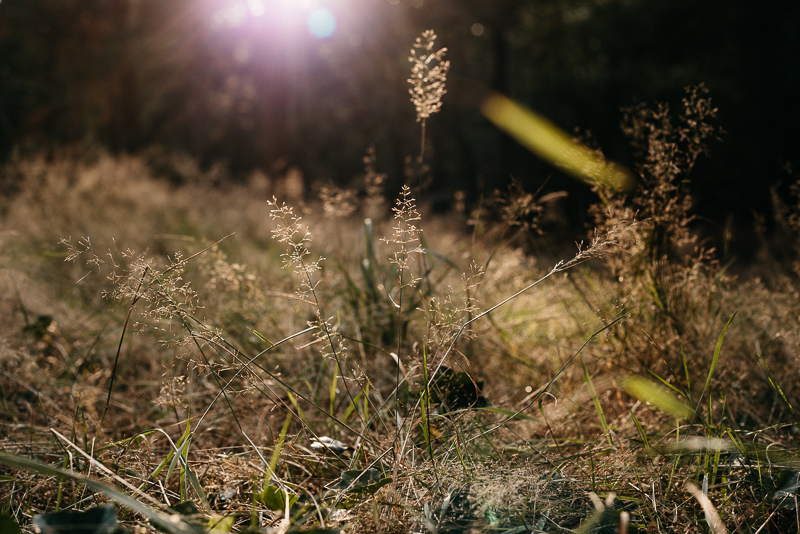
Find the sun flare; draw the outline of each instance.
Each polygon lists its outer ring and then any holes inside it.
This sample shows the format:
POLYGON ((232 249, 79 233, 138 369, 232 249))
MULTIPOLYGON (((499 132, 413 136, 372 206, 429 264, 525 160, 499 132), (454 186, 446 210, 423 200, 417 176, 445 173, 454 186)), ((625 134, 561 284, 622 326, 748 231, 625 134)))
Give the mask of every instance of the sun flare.
POLYGON ((317 39, 327 39, 335 34, 339 26, 337 14, 343 7, 340 2, 335 7, 313 0, 240 0, 227 3, 216 10, 213 15, 213 25, 217 28, 227 28, 231 29, 240 28, 252 23, 258 23, 263 20, 270 26, 276 26, 286 31, 295 31, 303 27, 307 34, 317 39))

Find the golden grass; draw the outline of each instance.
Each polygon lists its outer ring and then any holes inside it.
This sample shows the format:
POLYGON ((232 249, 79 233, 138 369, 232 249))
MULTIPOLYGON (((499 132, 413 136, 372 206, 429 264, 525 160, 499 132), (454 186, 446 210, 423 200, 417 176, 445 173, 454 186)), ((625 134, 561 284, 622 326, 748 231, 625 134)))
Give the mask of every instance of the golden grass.
MULTIPOLYGON (((217 515, 233 514, 237 526, 289 528, 283 510, 269 505, 267 483, 298 499, 291 528, 333 526, 349 531, 592 531, 617 528, 629 516, 629 531, 704 531, 712 509, 729 531, 787 532, 797 523, 791 478, 798 470, 796 405, 800 306, 796 278, 786 273, 755 281, 729 277, 710 251, 701 251, 688 228, 690 201, 675 183, 666 159, 650 159, 645 171, 654 186, 626 199, 601 190, 605 204, 594 210, 600 236, 578 259, 532 256, 512 244, 539 240, 537 219, 549 206, 518 188, 470 227, 460 215, 432 216, 406 192, 393 217, 380 196, 373 152, 367 159, 367 184, 356 194, 326 189, 326 200, 362 198, 348 210, 331 210, 313 199, 288 207, 271 199, 282 179, 258 174, 244 184, 215 186, 201 175, 177 187, 156 176, 142 158, 93 152, 13 160, 5 170, 17 176, 18 190, 0 205, 0 374, 3 448, 110 482, 56 433, 162 504, 191 500, 217 515), (447 412, 446 393, 426 394, 443 366, 465 378, 464 396, 481 384, 489 406, 447 412), (184 467, 156 469, 172 453, 171 443, 184 445, 184 467), (311 445, 322 435, 344 442, 348 449, 339 454, 311 445), (544 279, 485 316, 481 314, 539 280, 544 279), (722 340, 719 334, 735 311, 739 313, 722 340)), ((0 482, 0 501, 27 528, 33 514, 105 501, 78 484, 4 467, 13 480, 0 482)), ((141 516, 120 513, 130 525, 141 524, 141 516)), ((639 109, 636 121, 654 119, 639 109)))

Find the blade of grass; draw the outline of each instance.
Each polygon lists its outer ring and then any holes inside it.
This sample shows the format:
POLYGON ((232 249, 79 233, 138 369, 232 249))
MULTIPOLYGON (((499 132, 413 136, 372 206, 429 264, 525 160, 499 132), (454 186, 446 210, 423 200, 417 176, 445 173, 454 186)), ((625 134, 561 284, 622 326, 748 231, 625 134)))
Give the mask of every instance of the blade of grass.
POLYGON ((176 445, 176 448, 170 452, 167 458, 171 458, 166 476, 167 482, 171 477, 171 475, 180 458, 183 453, 184 449, 188 446, 191 435, 191 428, 189 424, 189 420, 187 418, 187 428, 176 445))
POLYGON ((337 390, 337 386, 339 371, 338 361, 335 365, 333 376, 331 378, 329 386, 329 401, 330 399, 329 413, 333 416, 335 416, 335 405, 337 390))
POLYGON ((654 377, 660 382, 667 387, 688 400, 689 398, 687 394, 679 389, 674 385, 670 383, 665 379, 652 370, 648 369, 648 373, 654 377))
POLYGON ((172 534, 196 534, 195 528, 188 524, 178 515, 169 515, 147 506, 125 494, 117 489, 91 478, 79 474, 66 471, 35 460, 4 452, 0 452, 0 463, 12 467, 33 471, 48 476, 76 481, 85 485, 96 491, 105 495, 116 502, 147 518, 152 524, 162 531, 172 534))
POLYGON ((694 399, 693 401, 692 394, 690 374, 688 368, 688 364, 683 344, 681 343, 680 347, 682 362, 686 378, 687 386, 687 396, 690 403, 694 404, 694 399))
POLYGON ((269 464, 267 473, 265 474, 261 496, 263 498, 274 474, 280 454, 292 417, 292 413, 288 413, 284 421, 279 438, 274 450, 269 464))
POLYGON ((791 403, 788 399, 767 363, 760 354, 756 353, 756 360, 759 366, 766 376, 770 385, 779 395, 782 401, 789 411, 795 421, 796 425, 800 428, 800 420, 797 416, 791 403))
POLYGON ((304 414, 302 410, 299 406, 297 400, 291 391, 286 391, 287 395, 291 403, 297 411, 300 417, 302 422, 307 426, 305 427, 310 427, 310 425, 304 414))
POLYGON ((584 378, 597 413, 602 428, 605 436, 609 444, 612 448, 614 447, 609 427, 602 408, 599 398, 595 389, 587 367, 582 357, 581 356, 580 361, 583 371, 584 378))
POLYGON ((86 459, 99 470, 110 476, 115 480, 132 491, 140 497, 151 502, 156 505, 161 504, 149 495, 143 492, 115 474, 101 463, 90 456, 79 447, 64 436, 52 428, 51 432, 55 435, 62 441, 68 445, 86 459))
POLYGON ((421 400, 420 404, 421 408, 422 426, 423 434, 428 452, 435 469, 435 460, 431 440, 431 434, 429 413, 430 397, 430 390, 428 376, 427 345, 422 342, 422 355, 423 361, 422 365, 424 385, 421 389, 421 400))
POLYGON ((637 431, 644 446, 649 459, 652 461, 653 456, 652 455, 650 446, 649 441, 643 428, 635 414, 632 409, 630 412, 632 420, 636 427, 637 431))
POLYGON ((272 348, 276 345, 268 339, 263 335, 257 331, 256 330, 252 330, 253 333, 260 339, 268 345, 268 348, 272 348))
POLYGON ((196 474, 194 470, 191 469, 187 460, 185 467, 188 479, 192 487, 195 491, 199 498, 204 510, 208 513, 211 513, 211 508, 204 491, 196 474))
POLYGON ((695 411, 695 416, 697 415, 703 398, 710 387, 713 375, 718 364, 722 345, 726 331, 738 313, 737 310, 731 317, 726 324, 721 333, 716 344, 709 372, 703 389, 700 395, 695 411))
POLYGON ((346 422, 347 422, 350 417, 357 408, 358 408, 359 402, 363 394, 360 392, 349 405, 345 411, 341 419, 346 422))

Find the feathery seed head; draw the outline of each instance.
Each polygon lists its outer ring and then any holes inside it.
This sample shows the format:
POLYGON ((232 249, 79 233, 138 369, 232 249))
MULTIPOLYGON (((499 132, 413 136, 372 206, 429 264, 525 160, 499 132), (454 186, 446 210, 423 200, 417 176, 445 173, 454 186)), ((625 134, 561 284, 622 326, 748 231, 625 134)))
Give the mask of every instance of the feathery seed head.
POLYGON ((436 35, 433 30, 423 32, 422 37, 418 37, 411 50, 409 60, 412 64, 411 76, 407 81, 412 87, 408 90, 417 112, 417 122, 423 121, 431 115, 439 111, 442 105, 441 98, 447 92, 445 88, 446 76, 450 66, 450 62, 443 59, 448 48, 442 48, 437 51, 433 51, 436 35))

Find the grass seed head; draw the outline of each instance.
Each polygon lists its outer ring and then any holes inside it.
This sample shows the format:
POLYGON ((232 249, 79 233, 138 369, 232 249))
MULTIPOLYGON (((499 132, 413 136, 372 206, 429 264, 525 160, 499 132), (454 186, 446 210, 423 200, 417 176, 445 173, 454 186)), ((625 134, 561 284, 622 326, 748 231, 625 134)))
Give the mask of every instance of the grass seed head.
POLYGON ((436 36, 433 30, 426 30, 421 37, 417 38, 410 53, 409 60, 412 64, 411 76, 407 81, 411 86, 409 92, 417 113, 417 122, 423 121, 433 114, 438 112, 442 105, 441 98, 447 92, 445 87, 446 77, 450 67, 450 62, 443 59, 448 48, 442 48, 434 52, 436 36))

